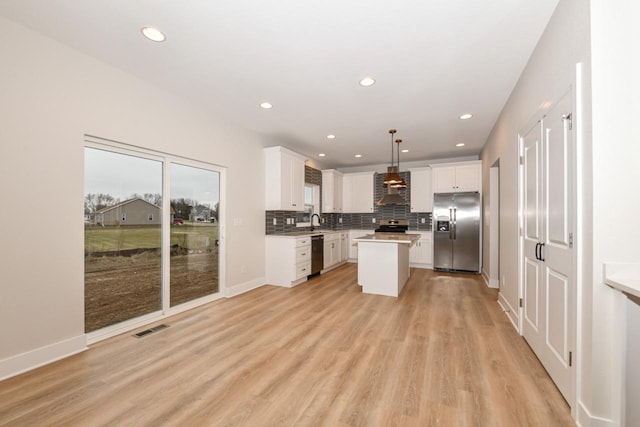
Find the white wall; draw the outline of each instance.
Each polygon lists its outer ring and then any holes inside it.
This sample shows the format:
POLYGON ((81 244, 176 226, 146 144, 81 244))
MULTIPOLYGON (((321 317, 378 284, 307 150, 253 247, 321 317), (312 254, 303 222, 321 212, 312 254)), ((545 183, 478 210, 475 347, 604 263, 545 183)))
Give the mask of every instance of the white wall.
MULTIPOLYGON (((578 0, 562 0, 547 27, 493 129, 481 154, 483 162, 483 182, 484 204, 490 203, 490 168, 498 159, 500 163, 500 290, 501 296, 512 308, 510 315, 517 321, 518 291, 518 143, 518 134, 542 105, 556 101, 574 81, 576 63, 581 62, 589 63, 589 25, 588 4, 578 0)), ((490 239, 483 239, 483 253, 490 254, 490 239)), ((484 236, 490 235, 488 226, 485 222, 484 236)))
MULTIPOLYGON (((622 411, 622 382, 620 364, 621 357, 616 350, 616 332, 613 328, 619 314, 615 308, 615 292, 602 284, 602 266, 604 262, 640 262, 640 228, 634 222, 640 215, 640 199, 637 195, 640 178, 640 128, 636 125, 640 112, 640 55, 638 44, 640 37, 640 3, 636 0, 591 0, 591 9, 593 135, 592 158, 592 200, 589 207, 592 212, 592 264, 585 265, 585 278, 593 287, 590 294, 585 295, 586 303, 591 309, 591 338, 585 342, 585 351, 592 350, 592 365, 585 367, 584 375, 591 377, 593 393, 587 407, 594 415, 609 419, 616 424, 622 411)), ((627 425, 637 425, 640 420, 627 420, 627 425)), ((626 404, 638 405, 633 401, 626 404)), ((638 323, 631 328, 639 328, 638 323)))
MULTIPOLYGON (((581 263, 578 272, 577 406, 574 413, 582 426, 620 426, 624 399, 620 363, 623 358, 616 351, 616 311, 613 292, 602 284, 602 262, 638 262, 640 258, 640 227, 634 226, 634 219, 640 215, 640 198, 636 197, 638 183, 640 179, 640 130, 634 123, 640 113, 640 87, 637 82, 640 66, 637 42, 640 38, 640 2, 629 0, 562 0, 505 107, 482 152, 484 181, 486 195, 490 165, 500 158, 501 188, 500 266, 504 281, 501 285, 501 297, 510 305, 517 307, 518 290, 517 211, 517 133, 535 111, 546 102, 553 102, 574 79, 575 63, 582 62, 584 88, 576 130, 579 135, 578 158, 578 225, 576 241, 581 263)), ((490 242, 485 240, 485 252, 490 242)))
POLYGON ((20 354, 84 336, 83 263, 83 134, 89 134, 228 167, 226 242, 227 248, 227 286, 238 286, 251 282, 260 282, 264 276, 264 217, 263 162, 261 143, 254 133, 223 123, 197 107, 160 89, 4 19, 0 17, 0 51, 3 57, 0 72, 0 142, 2 150, 0 157, 0 308, 0 378, 2 363, 20 354))
MULTIPOLYGON (((483 189, 485 205, 490 203, 491 197, 489 185, 490 167, 499 159, 500 169, 500 233, 499 237, 500 251, 500 298, 514 324, 518 324, 518 302, 519 298, 518 253, 519 231, 518 210, 518 135, 526 125, 530 124, 534 114, 544 106, 557 101, 576 80, 576 64, 582 62, 587 92, 589 88, 590 47, 589 40, 589 3, 582 0, 561 0, 493 129, 481 154, 483 165, 483 189)), ((577 125, 590 128, 590 105, 587 99, 586 114, 578 118, 577 125)), ((483 239, 484 253, 490 254, 491 239, 483 239)), ((489 223, 484 223, 485 236, 489 235, 489 223)), ((588 354, 578 351, 578 357, 589 358, 588 354)), ((590 148, 589 134, 583 142, 590 148)))

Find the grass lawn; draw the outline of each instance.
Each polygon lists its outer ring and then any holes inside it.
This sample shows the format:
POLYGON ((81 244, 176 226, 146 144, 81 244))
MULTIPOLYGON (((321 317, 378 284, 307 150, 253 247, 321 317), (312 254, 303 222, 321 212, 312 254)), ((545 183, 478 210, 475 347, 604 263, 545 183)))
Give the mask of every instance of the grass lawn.
MULTIPOLYGON (((109 227, 85 226, 85 252, 106 252, 124 250, 150 248, 161 248, 161 226, 131 226, 109 227)), ((184 248, 195 248, 213 246, 218 238, 218 224, 188 224, 171 226, 171 245, 179 245, 184 248)))

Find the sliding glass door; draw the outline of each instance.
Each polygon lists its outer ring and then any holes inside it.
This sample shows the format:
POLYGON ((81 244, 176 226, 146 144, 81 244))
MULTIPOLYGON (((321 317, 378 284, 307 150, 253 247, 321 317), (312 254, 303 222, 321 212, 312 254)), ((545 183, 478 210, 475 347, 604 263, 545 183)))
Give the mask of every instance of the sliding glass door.
POLYGON ((162 309, 161 290, 161 245, 163 165, 160 161, 92 148, 85 148, 85 186, 84 209, 85 250, 85 332, 90 332, 162 309))
POLYGON ((85 148, 85 189, 84 200, 85 262, 85 333, 94 332, 110 326, 155 313, 160 315, 181 310, 178 305, 197 300, 196 304, 213 299, 219 292, 219 256, 220 244, 219 221, 222 170, 197 162, 185 161, 169 156, 95 144, 85 148))
POLYGON ((219 238, 218 218, 220 195, 220 174, 214 171, 173 163, 171 163, 171 228, 170 283, 170 307, 218 292, 219 238))

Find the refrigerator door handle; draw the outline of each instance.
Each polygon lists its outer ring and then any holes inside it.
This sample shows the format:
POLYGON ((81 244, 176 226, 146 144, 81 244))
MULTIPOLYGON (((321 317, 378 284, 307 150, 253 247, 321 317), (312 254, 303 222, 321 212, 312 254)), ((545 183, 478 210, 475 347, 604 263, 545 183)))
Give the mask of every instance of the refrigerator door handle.
POLYGON ((457 221, 457 208, 453 208, 453 218, 452 225, 453 235, 453 239, 454 241, 457 237, 456 235, 457 233, 456 227, 457 221))
POLYGON ((449 239, 452 240, 455 238, 454 231, 453 212, 453 208, 449 208, 449 239))

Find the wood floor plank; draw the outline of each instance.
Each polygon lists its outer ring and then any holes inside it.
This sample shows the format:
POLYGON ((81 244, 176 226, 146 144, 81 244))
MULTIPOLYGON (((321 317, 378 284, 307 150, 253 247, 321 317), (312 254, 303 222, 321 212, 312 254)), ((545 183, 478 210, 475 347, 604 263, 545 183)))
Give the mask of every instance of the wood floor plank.
POLYGON ((363 294, 357 283, 357 267, 350 263, 292 289, 265 286, 233 298, 220 300, 165 320, 170 327, 139 339, 126 334, 95 344, 88 351, 16 377, 0 382, 0 425, 71 426, 173 426, 196 425, 239 426, 503 426, 574 425, 568 407, 535 356, 498 307, 496 290, 488 289, 479 276, 444 273, 415 269, 399 298, 363 294))

